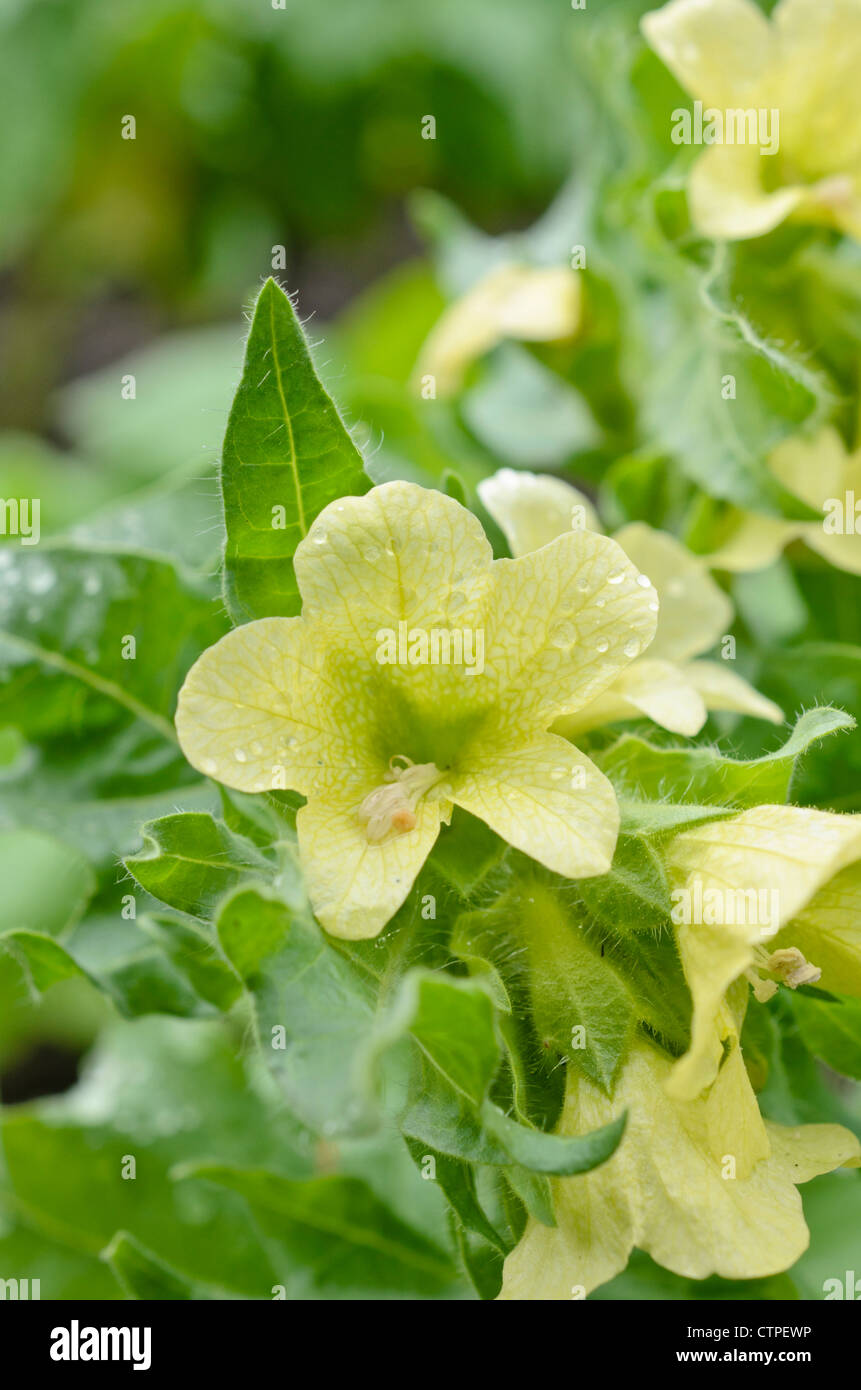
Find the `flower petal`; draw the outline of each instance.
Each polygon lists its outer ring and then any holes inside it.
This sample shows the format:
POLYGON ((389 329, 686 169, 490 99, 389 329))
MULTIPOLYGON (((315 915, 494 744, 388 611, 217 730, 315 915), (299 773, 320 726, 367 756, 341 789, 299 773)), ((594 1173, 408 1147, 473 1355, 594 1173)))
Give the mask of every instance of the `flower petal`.
POLYGON ((804 533, 806 523, 775 518, 752 513, 737 512, 735 528, 718 550, 703 557, 710 568, 727 570, 733 572, 749 572, 767 568, 779 558, 785 546, 804 533))
POLYGON ((775 46, 768 21, 753 0, 673 0, 660 9, 646 14, 640 23, 647 41, 689 94, 705 104, 725 108, 759 103, 752 98, 760 89, 775 46))
POLYGON ((416 828, 379 843, 369 843, 357 818, 361 791, 351 800, 338 794, 329 797, 317 796, 298 812, 297 826, 305 883, 314 912, 323 927, 333 935, 352 940, 375 937, 404 902, 437 837, 442 819, 448 819, 450 806, 425 797, 416 807, 416 828))
POLYGON ((861 997, 861 862, 856 862, 844 869, 822 886, 810 901, 783 930, 776 940, 776 947, 795 945, 822 970, 821 985, 825 989, 861 997))
POLYGON ((857 97, 857 76, 861 66, 861 10, 856 0, 781 0, 772 15, 780 58, 769 104, 781 108, 781 138, 792 155, 794 165, 805 178, 842 173, 861 164, 861 114, 857 97))
POLYGON ((707 718, 706 704, 683 670, 669 662, 652 660, 650 653, 622 672, 605 692, 582 709, 557 721, 553 730, 569 738, 575 738, 582 733, 605 724, 644 716, 674 733, 691 736, 701 729, 707 718))
POLYGON ((250 793, 285 787, 306 795, 339 782, 350 767, 364 774, 369 788, 381 780, 387 764, 373 753, 363 716, 361 672, 332 666, 327 652, 302 618, 265 618, 235 629, 203 653, 191 669, 179 694, 175 725, 183 752, 194 767, 228 786, 250 793))
MULTIPOLYGON (((671 843, 667 854, 669 868, 691 893, 701 890, 703 902, 724 903, 726 917, 732 900, 734 921, 681 924, 678 929, 679 950, 693 1000, 691 1048, 676 1065, 671 1082, 672 1093, 679 1097, 694 1097, 713 1081, 721 1062, 725 1031, 718 1023, 726 990, 753 962, 753 944, 767 940, 773 946, 776 932, 792 923, 781 939, 782 944, 799 944, 793 921, 834 877, 861 857, 861 816, 846 816, 799 807, 762 805, 724 821, 710 823, 677 836, 671 843), (753 903, 756 894, 757 911, 748 910, 746 903, 753 903)), ((808 937, 809 957, 817 966, 816 950, 808 937)))
POLYGON ((602 529, 598 516, 588 498, 568 483, 558 478, 505 467, 478 484, 478 494, 483 505, 505 535, 512 556, 517 557, 538 549, 567 532, 584 528, 601 533, 602 529))
POLYGON ((493 567, 493 588, 486 607, 485 676, 504 727, 544 727, 554 718, 581 708, 602 693, 651 642, 656 625, 658 598, 647 577, 639 574, 620 547, 610 539, 586 530, 570 532, 516 560, 498 560, 493 567))
POLYGON ((612 861, 619 824, 619 814, 613 786, 587 757, 563 739, 546 733, 522 745, 514 740, 506 747, 485 746, 475 749, 470 769, 452 780, 451 800, 484 821, 506 841, 555 872, 570 878, 588 877, 608 872, 612 861))
MULTIPOLYGON (((672 1062, 645 1041, 634 1044, 612 1099, 571 1068, 558 1133, 579 1135, 607 1122, 628 1106, 627 1130, 617 1151, 606 1163, 582 1176, 551 1181, 556 1227, 545 1226, 531 1218, 522 1239, 505 1263, 502 1300, 569 1300, 580 1288, 587 1293, 623 1269, 634 1246, 680 1276, 701 1279, 713 1274, 732 1279, 767 1277, 789 1267, 807 1246, 809 1237, 795 1183, 859 1158, 858 1139, 835 1124, 797 1127, 766 1126, 771 1155, 753 1165, 748 1177, 728 1178, 726 1162, 716 1157, 708 1107, 704 1101, 680 1102, 669 1098, 665 1084, 672 1062)), ((731 1126, 724 1140, 723 1157, 733 1157, 738 1138, 731 1103, 726 1110, 731 1126)), ((743 1067, 732 1074, 736 1087, 750 1091, 743 1067)))
POLYGON ((660 606, 657 628, 648 656, 673 661, 682 661, 708 650, 726 633, 733 617, 733 608, 729 599, 711 577, 703 560, 693 554, 673 536, 640 522, 625 527, 613 537, 637 567, 649 576, 658 594, 660 606))
POLYGON ((727 668, 727 663, 699 660, 687 664, 684 671, 691 684, 701 696, 709 710, 727 710, 765 719, 778 724, 783 722, 785 717, 779 706, 762 695, 744 679, 727 668))
POLYGON ((703 235, 717 239, 737 240, 759 237, 774 229, 809 200, 809 193, 802 185, 789 185, 767 192, 763 182, 764 164, 771 157, 762 155, 756 145, 715 144, 706 149, 693 166, 688 184, 692 219, 703 235))

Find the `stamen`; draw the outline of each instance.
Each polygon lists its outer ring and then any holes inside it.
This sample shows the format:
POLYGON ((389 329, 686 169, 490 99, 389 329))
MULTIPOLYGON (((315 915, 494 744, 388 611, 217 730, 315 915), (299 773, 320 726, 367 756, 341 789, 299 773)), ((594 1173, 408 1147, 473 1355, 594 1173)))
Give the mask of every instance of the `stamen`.
POLYGON ((384 784, 372 790, 364 799, 358 809, 358 817, 369 843, 379 843, 391 836, 409 832, 417 826, 416 804, 435 785, 442 780, 444 775, 433 763, 415 764, 404 755, 395 755, 390 759, 388 772, 384 775, 384 784))
POLYGON ((821 969, 806 960, 802 952, 796 947, 782 948, 770 954, 759 946, 754 948, 755 964, 744 973, 752 985, 757 1002, 765 1002, 776 993, 779 980, 794 989, 804 984, 813 984, 821 978, 821 969), (762 971, 774 978, 764 980, 757 971, 762 971))

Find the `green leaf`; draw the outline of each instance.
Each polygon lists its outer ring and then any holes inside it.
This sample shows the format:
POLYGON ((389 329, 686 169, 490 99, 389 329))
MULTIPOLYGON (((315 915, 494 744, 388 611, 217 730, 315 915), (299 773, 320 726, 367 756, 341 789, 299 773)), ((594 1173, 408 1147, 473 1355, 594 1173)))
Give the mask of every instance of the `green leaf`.
POLYGON ((505 1115, 489 1101, 482 1108, 482 1119, 488 1131, 497 1138, 516 1161, 531 1172, 568 1176, 592 1170, 612 1156, 622 1139, 627 1116, 626 1111, 608 1125, 582 1136, 570 1137, 547 1134, 520 1124, 505 1115))
POLYGON ((781 747, 759 758, 744 760, 727 757, 712 747, 693 746, 661 749, 632 734, 625 734, 607 751, 599 755, 602 770, 621 788, 646 798, 711 804, 743 808, 762 803, 782 803, 788 799, 798 759, 816 743, 833 733, 854 729, 855 719, 841 710, 825 706, 810 710, 800 716, 791 734, 781 747))
POLYGON ((609 1095, 633 1033, 635 1014, 631 993, 609 959, 594 948, 576 922, 567 915, 558 895, 537 880, 525 886, 520 895, 516 932, 529 954, 532 1011, 540 1038, 580 1069, 609 1095))
POLYGON ((176 741, 172 722, 176 693, 194 659, 224 632, 224 623, 207 588, 181 579, 172 565, 140 555, 45 545, 37 551, 0 551, 2 599, 0 618, 0 721, 18 726, 28 739, 105 728, 133 716, 174 746, 176 741))
POLYGON ((407 1146, 417 1166, 422 1168, 429 1160, 433 1160, 433 1177, 445 1194, 461 1225, 469 1231, 476 1233, 500 1252, 507 1253, 510 1246, 491 1223, 479 1201, 476 1188, 475 1173, 473 1166, 461 1160, 437 1151, 414 1139, 406 1138, 407 1146))
POLYGON ((161 945, 169 959, 199 997, 222 1011, 229 1010, 241 993, 242 985, 235 972, 220 954, 208 930, 195 923, 164 916, 155 915, 141 919, 141 926, 161 945))
POLYGON ((369 1064, 407 1032, 412 1035, 449 1084, 477 1108, 481 1106, 500 1061, 500 1047, 495 1028, 493 1001, 481 983, 416 970, 404 977, 393 1005, 376 1026, 369 1064))
POLYGON ((229 418, 222 457, 221 478, 227 536, 225 551, 225 596, 235 623, 272 615, 291 615, 299 612, 300 602, 291 560, 299 543, 320 511, 330 502, 343 495, 364 493, 370 485, 360 456, 315 371, 302 329, 290 301, 272 278, 263 287, 254 310, 242 377, 229 418))
POLYGON ((362 1102, 361 1055, 372 1028, 374 991, 371 980, 344 957, 307 912, 292 911, 263 890, 252 888, 239 890, 222 903, 215 923, 225 954, 249 981, 248 1001, 253 1005, 255 1035, 262 1053, 294 1113, 311 1129, 330 1137, 368 1125, 370 1119, 362 1102))
POLYGON ((374 1291, 377 1296, 411 1293, 431 1298, 443 1294, 456 1276, 449 1255, 395 1215, 362 1181, 350 1177, 332 1176, 297 1182, 260 1169, 243 1169, 215 1164, 198 1164, 177 1170, 176 1176, 202 1178, 247 1198, 255 1218, 269 1241, 283 1248, 290 1263, 297 1266, 316 1293, 326 1290, 341 1297, 374 1291))
POLYGON ((668 886, 662 860, 646 837, 619 835, 610 873, 581 881, 579 885, 580 896, 592 915, 602 920, 618 932, 659 930, 669 922, 671 905, 668 886))
POLYGON ((253 875, 264 880, 272 876, 272 866, 255 845, 209 815, 201 813, 185 813, 165 817, 142 826, 144 852, 126 859, 126 867, 142 887, 154 897, 180 911, 202 918, 211 917, 219 901, 244 878, 253 875))
POLYGON ((56 936, 78 919, 95 891, 95 878, 88 862, 78 851, 51 836, 32 830, 0 831, 0 881, 4 885, 0 903, 0 934, 16 928, 56 936))
MULTIPOLYGON (((259 1074, 239 1057, 236 1042, 218 1025, 152 1018, 114 1026, 105 1032, 76 1086, 61 1095, 0 1112, 7 1189, 12 1191, 16 1213, 55 1245, 78 1256, 98 1257, 119 1230, 126 1233, 183 1280, 205 1284, 213 1297, 269 1298, 276 1274, 241 1198, 195 1181, 180 1188, 169 1177, 174 1165, 205 1159, 226 1164, 262 1163, 297 1179, 312 1172, 303 1135, 261 1087, 259 1074)), ((43 1297, 58 1296, 43 1286, 43 1297)))
POLYGON ((102 1253, 101 1257, 111 1269, 127 1296, 131 1299, 185 1301, 194 1297, 194 1289, 191 1283, 171 1269, 143 1245, 127 1232, 119 1231, 102 1253))
POLYGON ((282 947, 289 928, 290 914, 281 899, 267 897, 257 888, 235 893, 223 907, 218 920, 218 933, 222 948, 242 980, 252 983, 264 962, 282 947))
POLYGON ((792 1001, 793 1009, 803 1040, 812 1053, 823 1060, 834 1070, 846 1076, 861 1080, 861 1001, 847 996, 839 996, 828 1002, 809 995, 796 994, 792 1001))

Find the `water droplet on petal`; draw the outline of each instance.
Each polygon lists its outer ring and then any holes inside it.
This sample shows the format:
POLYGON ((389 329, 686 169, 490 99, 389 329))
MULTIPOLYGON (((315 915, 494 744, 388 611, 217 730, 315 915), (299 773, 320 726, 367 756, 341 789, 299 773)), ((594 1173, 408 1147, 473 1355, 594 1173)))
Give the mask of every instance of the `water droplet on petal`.
POLYGON ((209 758, 202 761, 202 769, 206 775, 212 776, 216 774, 218 769, 218 763, 213 759, 209 758))
POLYGON ((569 648, 576 640, 578 633, 576 624, 572 622, 563 622, 556 627, 553 631, 551 640, 554 647, 561 648, 569 648))
POLYGON ((234 757, 238 763, 245 763, 247 760, 247 755, 245 751, 239 747, 234 750, 234 757))
POLYGON ((577 582, 577 589, 581 592, 587 592, 590 586, 589 580, 585 577, 581 577, 577 582))
POLYGON ((651 600, 648 605, 649 610, 653 612, 659 612, 659 603, 655 600, 651 600))
POLYGON ((637 582, 641 587, 646 588, 651 587, 651 581, 644 573, 637 576, 637 582))
POLYGON ((258 757, 262 756, 264 751, 262 743, 257 742, 253 742, 250 750, 253 756, 258 757))
POLYGON ((605 638, 600 638, 596 644, 596 648, 599 653, 606 653, 609 649, 609 641, 605 638))
POLYGON ((607 583, 615 585, 619 584, 624 581, 625 575, 624 570, 615 570, 607 575, 607 583))
POLYGON ((640 650, 640 644, 637 638, 630 638, 625 643, 623 649, 625 655, 630 658, 636 657, 640 650))

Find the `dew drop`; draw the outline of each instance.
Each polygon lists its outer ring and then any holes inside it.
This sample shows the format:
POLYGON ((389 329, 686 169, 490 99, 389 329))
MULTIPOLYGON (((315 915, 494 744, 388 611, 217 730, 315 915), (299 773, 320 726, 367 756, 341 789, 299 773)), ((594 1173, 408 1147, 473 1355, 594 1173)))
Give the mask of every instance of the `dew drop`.
POLYGON ((637 576, 637 582, 641 587, 646 588, 651 587, 651 581, 644 573, 637 576))
POLYGON ((262 743, 257 742, 253 742, 250 750, 253 756, 258 757, 262 756, 264 751, 262 743))
POLYGON ((581 577, 577 582, 577 589, 581 592, 587 592, 590 586, 589 580, 585 577, 581 577))
POLYGON ((234 757, 238 763, 245 763, 247 760, 247 755, 245 751, 239 747, 234 750, 234 757))
POLYGON ((623 649, 625 655, 630 658, 636 657, 640 650, 640 644, 637 638, 630 638, 625 643, 623 649))
POLYGON ((625 573, 624 570, 616 570, 608 574, 607 581, 610 584, 616 585, 622 583, 625 577, 625 573))
POLYGON ((217 773, 218 765, 214 759, 204 759, 202 762, 202 769, 206 775, 213 776, 217 773))
POLYGON ((600 638, 596 644, 596 648, 599 653, 606 653, 609 648, 609 641, 605 638, 600 638))
POLYGON ((577 635, 577 626, 572 622, 562 622, 554 631, 552 637, 552 643, 555 647, 562 648, 568 648, 576 641, 577 635))
POLYGON ((659 603, 655 600, 651 600, 648 605, 649 610, 653 612, 659 612, 659 603))
POLYGON ((289 750, 295 750, 298 746, 299 741, 297 737, 294 736, 288 739, 287 746, 289 750))
POLYGON ((322 545, 326 544, 328 538, 326 531, 319 531, 312 538, 315 545, 322 545))

